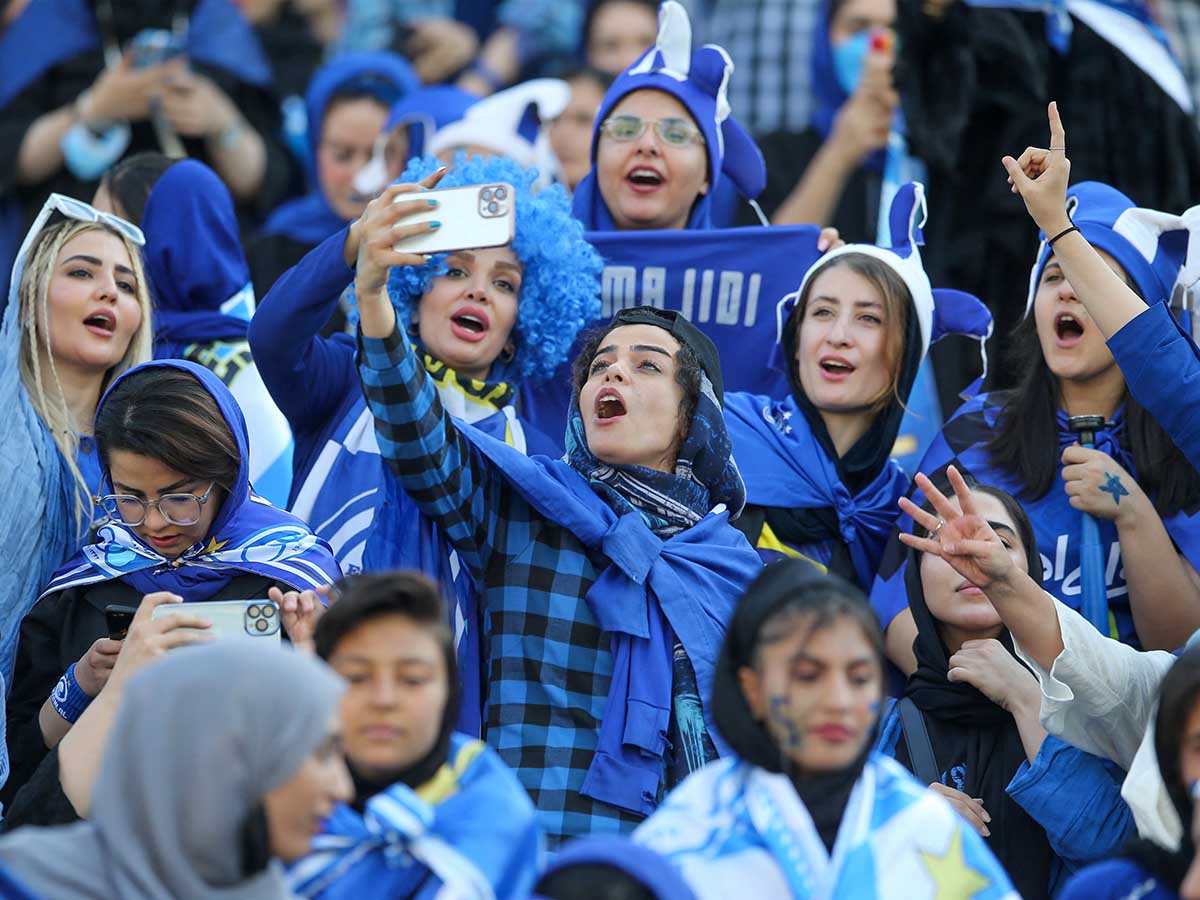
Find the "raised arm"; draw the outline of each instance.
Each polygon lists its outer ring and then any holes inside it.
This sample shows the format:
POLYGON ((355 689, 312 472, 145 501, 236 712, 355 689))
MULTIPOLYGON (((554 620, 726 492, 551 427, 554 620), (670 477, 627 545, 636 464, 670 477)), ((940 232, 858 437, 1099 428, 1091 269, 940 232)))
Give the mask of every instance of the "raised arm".
POLYGON ((1066 210, 1066 196, 1070 172, 1070 162, 1066 155, 1065 134, 1056 104, 1049 104, 1050 148, 1027 148, 1018 159, 1006 156, 1003 161, 1012 190, 1021 196, 1031 216, 1047 237, 1053 241, 1053 251, 1075 293, 1106 338, 1110 338, 1129 322, 1147 309, 1146 305, 1104 261, 1078 231, 1069 231, 1073 227, 1066 210))

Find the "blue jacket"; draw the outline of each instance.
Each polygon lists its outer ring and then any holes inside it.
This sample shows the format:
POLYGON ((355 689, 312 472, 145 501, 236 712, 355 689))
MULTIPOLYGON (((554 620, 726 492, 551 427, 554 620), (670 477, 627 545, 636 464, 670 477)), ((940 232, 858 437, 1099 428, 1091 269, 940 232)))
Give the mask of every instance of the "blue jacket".
MULTIPOLYGON (((1112 763, 1084 752, 1048 734, 1033 764, 1023 761, 1006 792, 1045 830, 1051 849, 1057 857, 1050 886, 1052 895, 1075 870, 1090 862, 1115 854, 1134 829, 1132 813, 1120 794, 1124 773, 1112 763)), ((876 750, 894 758, 898 741, 903 737, 897 702, 891 699, 882 720, 876 750)))

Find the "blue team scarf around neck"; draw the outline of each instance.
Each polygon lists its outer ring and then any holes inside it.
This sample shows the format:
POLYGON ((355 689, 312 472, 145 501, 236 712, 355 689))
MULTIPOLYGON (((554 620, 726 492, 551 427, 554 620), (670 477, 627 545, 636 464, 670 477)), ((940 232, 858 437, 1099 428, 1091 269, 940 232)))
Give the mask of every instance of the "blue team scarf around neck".
POLYGON ((908 479, 895 460, 888 459, 879 474, 856 494, 851 494, 838 475, 836 462, 831 460, 792 397, 779 401, 763 396, 736 393, 727 395, 725 415, 745 478, 747 497, 757 506, 797 509, 832 508, 837 515, 841 537, 847 545, 861 584, 871 585, 889 535, 900 512, 895 504, 907 487, 908 479))
MULTIPOLYGON (((599 626, 612 634, 613 674, 595 753, 581 792, 586 796, 644 815, 653 811, 661 781, 672 699, 671 659, 676 640, 681 643, 694 667, 700 697, 711 697, 716 662, 725 629, 739 597, 762 567, 761 559, 729 521, 729 512, 717 506, 694 525, 664 539, 653 532, 642 512, 623 497, 616 509, 609 499, 617 492, 606 484, 603 498, 593 480, 565 461, 526 456, 470 426, 458 426, 463 436, 492 463, 538 513, 572 533, 586 548, 611 560, 584 597, 599 626)), ((719 753, 730 752, 713 724, 709 703, 704 706, 705 723, 719 753)), ((730 490, 709 488, 710 496, 718 498, 730 490)), ((740 476, 731 500, 742 497, 740 476)))
MULTIPOLYGON (((102 40, 94 14, 86 0, 34 0, 0 36, 0 109, 54 66, 100 46, 102 40)), ((225 70, 242 81, 263 88, 268 88, 273 80, 270 65, 255 32, 230 0, 198 0, 189 18, 185 51, 190 60, 225 70)), ((120 16, 120 3, 113 0, 114 13, 120 16)))
POLYGON ((180 356, 186 344, 244 340, 255 304, 247 263, 241 248, 237 218, 231 196, 219 177, 207 166, 195 160, 183 160, 171 166, 156 183, 148 197, 142 223, 147 242, 143 254, 155 301, 156 357, 180 356))
MULTIPOLYGON (((124 379, 153 366, 181 369, 196 378, 213 397, 236 440, 240 457, 238 475, 206 537, 175 559, 164 558, 121 522, 111 521, 99 529, 97 539, 58 571, 41 596, 73 587, 120 579, 142 593, 173 591, 188 601, 207 600, 242 572, 262 575, 303 591, 336 581, 342 575, 326 543, 315 536, 304 522, 287 512, 281 511, 254 493, 248 479, 249 441, 246 423, 236 402, 221 380, 204 366, 180 360, 161 360, 134 367, 117 379, 98 405, 97 415, 114 387, 124 379)), ((111 487, 111 476, 105 472, 105 485, 111 487)))
POLYGON ((746 490, 741 475, 733 458, 725 420, 708 377, 702 373, 700 394, 688 433, 679 451, 674 473, 666 473, 639 466, 611 466, 597 459, 588 448, 581 414, 576 401, 572 399, 566 436, 566 461, 619 511, 637 510, 644 516, 652 531, 661 537, 677 533, 698 523, 716 505, 723 504, 735 518, 745 505, 746 490))

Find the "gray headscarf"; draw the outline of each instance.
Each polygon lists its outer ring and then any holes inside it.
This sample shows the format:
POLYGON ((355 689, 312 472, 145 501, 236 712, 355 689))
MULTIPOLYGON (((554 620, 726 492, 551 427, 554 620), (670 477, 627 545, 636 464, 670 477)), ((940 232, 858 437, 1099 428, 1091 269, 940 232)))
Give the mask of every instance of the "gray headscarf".
POLYGON ((318 660, 289 650, 248 646, 237 640, 202 647, 181 649, 131 679, 106 746, 89 821, 57 828, 25 828, 0 841, 0 863, 36 893, 48 899, 137 897, 152 900, 274 900, 292 897, 276 862, 248 878, 243 874, 242 827, 268 791, 286 782, 326 736, 344 684, 318 660))

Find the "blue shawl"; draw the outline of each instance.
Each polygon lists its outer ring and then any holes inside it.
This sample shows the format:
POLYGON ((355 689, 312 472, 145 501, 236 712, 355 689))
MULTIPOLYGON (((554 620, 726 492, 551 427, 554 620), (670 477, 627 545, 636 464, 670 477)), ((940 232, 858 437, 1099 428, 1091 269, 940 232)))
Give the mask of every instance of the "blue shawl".
MULTIPOLYGON (((214 398, 237 443, 240 459, 237 481, 225 499, 205 541, 198 542, 174 560, 164 558, 137 537, 133 530, 114 520, 100 528, 96 539, 56 573, 41 595, 118 578, 143 593, 172 590, 191 602, 209 599, 239 573, 255 573, 303 591, 334 582, 342 575, 326 543, 314 535, 300 519, 278 509, 252 492, 248 476, 249 438, 242 412, 221 380, 205 367, 187 361, 163 360, 143 364, 128 371, 113 383, 151 366, 178 368, 194 376, 214 398)), ((98 412, 112 392, 111 386, 98 407, 98 412)))
MULTIPOLYGON (((585 796, 648 815, 654 808, 660 783, 672 702, 672 655, 675 642, 680 642, 692 662, 701 698, 710 698, 718 652, 736 602, 763 564, 740 533, 729 525, 730 509, 740 509, 745 492, 731 458, 708 452, 692 466, 697 479, 707 484, 712 507, 694 525, 661 538, 648 523, 660 518, 660 507, 650 500, 664 495, 672 507, 688 503, 691 489, 674 490, 663 481, 646 482, 630 491, 629 478, 622 479, 619 494, 612 479, 577 442, 573 462, 525 456, 469 426, 459 426, 464 437, 496 466, 538 513, 572 533, 587 548, 611 561, 584 598, 601 628, 612 635, 613 674, 595 754, 581 791, 585 796)), ((701 399, 685 448, 708 431, 708 447, 720 447, 725 425, 701 410, 708 401, 701 399)), ((704 722, 719 754, 729 752, 705 704, 704 722)), ((619 470, 636 479, 642 470, 631 468, 619 470)), ((571 409, 572 428, 579 420, 578 410, 571 409)), ((677 473, 675 482, 688 480, 677 473)))
POLYGON ((316 245, 345 227, 347 222, 329 206, 319 182, 316 166, 316 156, 326 111, 336 95, 357 80, 372 76, 375 80, 366 90, 378 93, 378 100, 389 108, 400 98, 418 88, 420 83, 412 69, 402 57, 390 52, 348 54, 338 57, 317 71, 310 82, 306 97, 309 192, 276 208, 267 219, 263 230, 265 234, 279 234, 303 244, 316 245))
MULTIPOLYGON (((978 482, 997 486, 1020 498, 1034 528, 1044 571, 1044 588, 1063 603, 1078 611, 1081 604, 1080 561, 1081 513, 1070 506, 1060 473, 1046 495, 1035 500, 1024 499, 1022 486, 1011 473, 994 468, 985 449, 1001 413, 1003 398, 985 394, 968 401, 946 425, 923 459, 919 470, 933 477, 952 463, 975 477, 978 482)), ((1106 567, 1111 635, 1136 647, 1138 643, 1129 606, 1124 571, 1119 565, 1119 543, 1113 522, 1097 518, 1106 567)), ((903 578, 907 566, 905 548, 894 537, 886 551, 871 593, 871 601, 885 627, 908 602, 903 578)), ((1192 565, 1200 570, 1200 513, 1179 512, 1163 523, 1179 550, 1192 565)), ((1139 478, 1131 457, 1121 446, 1125 425, 1123 407, 1114 416, 1113 426, 1096 432, 1096 447, 1111 456, 1135 478, 1139 478)), ((1056 416, 1060 451, 1078 439, 1067 427, 1066 413, 1059 411, 1056 416)), ((912 530, 912 519, 903 513, 897 520, 897 529, 912 530)), ((912 499, 919 505, 925 497, 915 490, 912 499)))
MULTIPOLYGON (((86 0, 34 0, 0 36, 0 109, 54 66, 99 46, 101 41, 95 17, 86 0)), ((230 0, 199 0, 191 12, 187 34, 186 52, 189 59, 227 71, 242 81, 263 88, 269 87, 272 79, 270 66, 256 34, 230 0)))
POLYGON ((791 395, 779 402, 768 397, 740 393, 727 395, 726 418, 745 480, 748 500, 756 506, 796 509, 832 508, 837 515, 841 538, 848 546, 861 584, 870 585, 880 561, 885 544, 898 515, 897 501, 907 487, 909 479, 894 460, 887 460, 877 476, 853 496, 841 480, 835 461, 831 460, 791 395))
POLYGON ((236 212, 227 188, 209 167, 195 160, 185 160, 172 165, 154 186, 148 197, 142 223, 147 239, 143 254, 155 301, 155 355, 159 358, 181 357, 187 344, 245 340, 254 302, 248 266, 241 246, 236 212))
POLYGON ((479 741, 453 734, 448 760, 429 781, 415 790, 400 782, 367 800, 363 814, 340 804, 313 843, 313 852, 293 866, 288 876, 292 889, 301 896, 323 900, 347 900, 370 896, 432 900, 444 891, 460 898, 524 900, 532 887, 540 864, 541 840, 532 803, 514 775, 491 749, 479 741))

